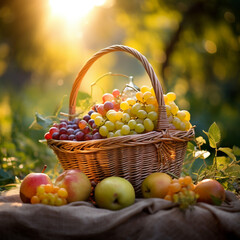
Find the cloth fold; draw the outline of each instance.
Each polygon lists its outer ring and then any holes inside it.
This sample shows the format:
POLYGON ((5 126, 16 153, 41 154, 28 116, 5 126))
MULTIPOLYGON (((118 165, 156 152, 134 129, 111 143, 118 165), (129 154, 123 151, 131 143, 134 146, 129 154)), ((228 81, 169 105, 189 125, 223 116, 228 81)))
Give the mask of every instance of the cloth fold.
POLYGON ((215 206, 204 203, 198 203, 194 206, 184 211, 179 209, 177 205, 169 201, 155 198, 145 199, 138 198, 133 205, 118 211, 97 208, 91 202, 76 202, 63 206, 58 207, 39 204, 35 205, 22 203, 19 197, 19 189, 13 189, 0 196, 0 240, 11 239, 67 239, 106 239, 123 240, 127 239, 152 240, 161 238, 165 240, 172 239, 197 239, 202 239, 206 240, 211 239, 240 239, 240 201, 233 193, 226 191, 226 201, 220 206, 215 206))

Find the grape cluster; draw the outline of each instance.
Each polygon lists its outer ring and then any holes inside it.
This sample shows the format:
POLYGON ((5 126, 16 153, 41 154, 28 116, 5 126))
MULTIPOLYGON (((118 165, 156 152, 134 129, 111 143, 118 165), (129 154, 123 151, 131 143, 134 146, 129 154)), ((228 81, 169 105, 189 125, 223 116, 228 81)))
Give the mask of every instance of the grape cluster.
MULTIPOLYGON (((54 123, 53 125, 45 135, 45 139, 65 140, 76 141, 82 141, 106 138, 125 135, 140 134, 156 130, 158 118, 158 103, 155 94, 154 89, 147 86, 142 86, 139 91, 134 88, 129 96, 125 93, 119 91, 119 89, 115 89, 110 93, 105 93, 102 97, 102 103, 93 105, 90 111, 80 119, 79 117, 71 121, 63 120, 59 123, 54 123)), ((167 115, 170 125, 170 129, 176 129, 186 131, 192 127, 190 123, 190 113, 185 110, 179 110, 179 108, 174 101, 176 100, 176 94, 172 92, 168 92, 164 97, 167 115)))
POLYGON ((190 121, 190 113, 186 110, 179 110, 179 108, 174 101, 176 100, 176 95, 174 92, 170 92, 165 95, 164 94, 164 99, 166 107, 167 116, 172 126, 171 127, 171 128, 180 130, 185 131, 189 130, 192 127, 190 121))
POLYGON ((66 205, 67 203, 68 192, 67 191, 65 188, 60 188, 51 184, 43 184, 39 186, 38 185, 36 195, 34 195, 31 199, 31 203, 33 204, 37 204, 39 203, 49 205, 57 206, 66 205))
POLYGON ((60 123, 54 123, 53 125, 45 135, 45 139, 65 140, 76 141, 83 141, 95 139, 100 139, 103 137, 99 134, 99 130, 93 119, 91 119, 91 114, 95 111, 91 110, 87 113, 89 114, 84 115, 82 119, 78 118, 73 119, 75 120, 69 121, 65 120, 61 120, 60 123))
POLYGON ((166 200, 168 200, 174 202, 174 203, 178 203, 180 208, 183 209, 187 208, 191 205, 193 205, 196 203, 198 196, 194 191, 195 186, 192 181, 192 178, 189 176, 184 176, 186 177, 181 177, 178 179, 173 179, 170 185, 169 186, 167 195, 163 198, 166 200))
POLYGON ((111 137, 127 135, 144 133, 145 132, 153 131, 156 127, 158 117, 157 110, 157 105, 158 105, 153 88, 150 88, 146 86, 142 86, 139 92, 138 90, 134 97, 128 97, 126 96, 122 97, 120 91, 117 89, 113 90, 113 92, 104 94, 102 99, 103 103, 95 106, 95 112, 91 116, 95 123, 99 128, 99 132, 102 137, 111 137))

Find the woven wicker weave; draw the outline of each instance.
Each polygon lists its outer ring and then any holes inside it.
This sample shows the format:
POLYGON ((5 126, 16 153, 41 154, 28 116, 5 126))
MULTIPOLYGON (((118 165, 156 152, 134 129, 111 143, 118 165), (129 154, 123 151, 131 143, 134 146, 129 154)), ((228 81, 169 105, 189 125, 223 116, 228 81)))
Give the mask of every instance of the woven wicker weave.
POLYGON ((178 176, 180 175, 183 161, 186 152, 187 144, 194 136, 194 130, 193 128, 188 131, 172 130, 168 129, 169 127, 163 95, 163 91, 159 81, 152 67, 146 58, 135 49, 121 45, 113 45, 98 52, 89 59, 80 71, 73 84, 69 102, 69 115, 75 115, 76 99, 80 85, 85 75, 95 61, 105 54, 118 51, 126 52, 131 54, 141 62, 149 76, 159 104, 157 131, 154 131, 142 134, 122 136, 97 140, 76 142, 72 141, 52 140, 48 140, 48 145, 55 153, 64 169, 79 169, 86 173, 91 180, 98 182, 107 177, 112 176, 118 176, 123 177, 130 181, 135 189, 137 196, 141 195, 141 183, 150 173, 157 172, 170 172, 178 176))

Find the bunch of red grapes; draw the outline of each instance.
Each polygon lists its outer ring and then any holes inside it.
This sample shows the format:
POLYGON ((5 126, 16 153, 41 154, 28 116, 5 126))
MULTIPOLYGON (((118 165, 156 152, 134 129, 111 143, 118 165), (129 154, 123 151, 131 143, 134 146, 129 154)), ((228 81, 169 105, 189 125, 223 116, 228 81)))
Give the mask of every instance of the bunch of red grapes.
POLYGON ((76 118, 73 120, 61 120, 60 123, 54 123, 53 125, 45 135, 45 139, 65 140, 76 141, 82 141, 96 139, 101 139, 102 137, 99 133, 99 131, 93 119, 91 119, 91 114, 95 111, 91 110, 81 119, 80 118, 76 118))
POLYGON ((76 118, 73 120, 61 120, 60 123, 54 123, 52 127, 49 130, 44 136, 46 140, 50 139, 59 140, 82 141, 101 139, 105 137, 100 135, 99 130, 99 126, 96 125, 94 119, 91 118, 92 113, 99 113, 105 115, 109 109, 115 109, 117 112, 120 108, 119 98, 120 96, 120 92, 118 89, 114 89, 112 94, 107 93, 102 96, 103 104, 98 104, 94 105, 90 111, 80 119, 81 118, 76 118))

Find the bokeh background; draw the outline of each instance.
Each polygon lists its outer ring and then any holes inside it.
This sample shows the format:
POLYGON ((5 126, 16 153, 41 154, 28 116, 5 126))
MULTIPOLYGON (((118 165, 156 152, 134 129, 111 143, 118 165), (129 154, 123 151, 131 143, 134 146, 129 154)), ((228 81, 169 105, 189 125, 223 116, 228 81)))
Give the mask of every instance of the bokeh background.
MULTIPOLYGON (((50 170, 58 167, 57 160, 52 151, 44 144, 38 141, 44 137, 45 129, 38 130, 29 128, 33 121, 36 112, 45 116, 51 115, 55 110, 58 104, 63 100, 62 111, 68 113, 68 100, 72 85, 77 74, 83 65, 96 51, 113 44, 122 44, 135 48, 148 58, 159 78, 165 92, 174 91, 177 95, 177 103, 179 107, 190 111, 191 115, 191 123, 196 126, 196 135, 203 135, 203 130, 207 131, 210 125, 215 121, 220 128, 222 135, 221 145, 227 147, 240 146, 240 126, 239 122, 240 102, 240 1, 232 0, 170 0, 166 1, 160 0, 94 0, 90 1, 58 0, 0 0, 0 7, 0 176, 11 179, 15 176, 22 177, 30 171, 39 171, 44 164, 48 164, 50 170)), ((97 61, 86 76, 80 88, 79 96, 83 98, 91 93, 90 84, 107 72, 119 73, 134 77, 134 83, 139 86, 151 84, 142 66, 137 60, 125 53, 112 53, 97 61)), ((121 77, 108 76, 99 81, 93 92, 93 97, 97 100, 103 91, 107 92, 115 88, 122 89, 128 80, 121 77)))

